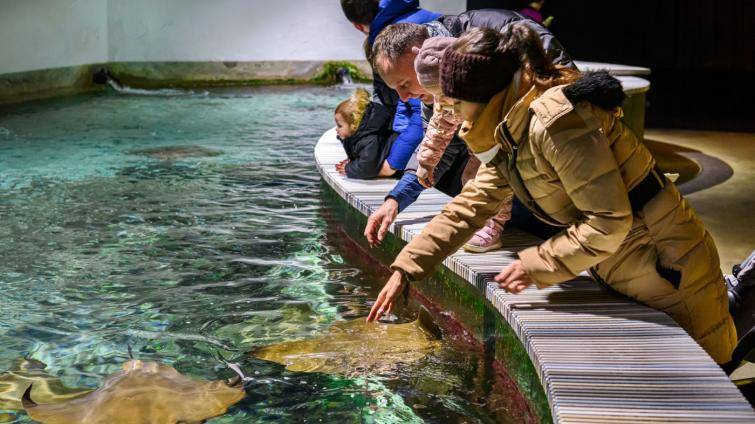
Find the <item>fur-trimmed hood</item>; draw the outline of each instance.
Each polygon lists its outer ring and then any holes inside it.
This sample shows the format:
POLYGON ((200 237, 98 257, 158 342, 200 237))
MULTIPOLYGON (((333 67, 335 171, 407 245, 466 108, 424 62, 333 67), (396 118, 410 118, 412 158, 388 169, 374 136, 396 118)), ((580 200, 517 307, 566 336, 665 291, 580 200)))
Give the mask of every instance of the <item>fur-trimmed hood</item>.
POLYGON ((605 70, 586 72, 577 80, 573 83, 563 88, 563 92, 567 99, 575 104, 581 101, 586 101, 606 110, 612 110, 617 107, 621 106, 626 97, 620 81, 616 78, 612 76, 605 70))

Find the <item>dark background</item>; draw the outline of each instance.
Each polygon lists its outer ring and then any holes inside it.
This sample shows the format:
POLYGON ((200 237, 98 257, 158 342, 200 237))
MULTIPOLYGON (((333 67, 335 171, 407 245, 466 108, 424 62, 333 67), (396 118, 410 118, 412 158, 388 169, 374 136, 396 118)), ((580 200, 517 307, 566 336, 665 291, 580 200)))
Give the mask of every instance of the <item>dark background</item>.
MULTIPOLYGON (((648 95, 647 126, 659 128, 682 128, 755 132, 754 106, 755 60, 755 0, 706 1, 699 0, 598 1, 594 0, 546 0, 542 13, 546 17, 552 14, 555 18, 551 30, 575 59, 651 67, 651 87, 648 95)), ((468 9, 497 8, 519 10, 527 5, 529 1, 511 0, 467 0, 468 9)))

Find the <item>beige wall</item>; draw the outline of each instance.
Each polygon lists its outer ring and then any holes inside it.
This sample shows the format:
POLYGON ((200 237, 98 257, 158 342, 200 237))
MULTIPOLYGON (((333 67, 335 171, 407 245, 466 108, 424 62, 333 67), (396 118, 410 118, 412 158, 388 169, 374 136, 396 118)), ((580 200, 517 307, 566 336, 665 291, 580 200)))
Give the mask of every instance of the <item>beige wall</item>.
MULTIPOLYGON (((363 58, 361 45, 364 37, 344 19, 338 0, 0 0, 0 74, 40 70, 106 62, 159 62, 174 61, 189 62, 358 60, 363 58)), ((422 7, 442 13, 458 13, 464 10, 466 0, 421 0, 422 7)))
POLYGON ((107 61, 108 44, 106 22, 106 0, 0 0, 0 59, 0 74, 73 66, 107 61))
POLYGON ((159 0, 135 0, 121 1, 111 0, 108 7, 109 61, 259 61, 362 59, 361 43, 363 38, 344 18, 338 1, 308 0, 159 0))
POLYGON ((466 0, 420 0, 421 7, 437 12, 445 14, 460 14, 466 10, 466 0))

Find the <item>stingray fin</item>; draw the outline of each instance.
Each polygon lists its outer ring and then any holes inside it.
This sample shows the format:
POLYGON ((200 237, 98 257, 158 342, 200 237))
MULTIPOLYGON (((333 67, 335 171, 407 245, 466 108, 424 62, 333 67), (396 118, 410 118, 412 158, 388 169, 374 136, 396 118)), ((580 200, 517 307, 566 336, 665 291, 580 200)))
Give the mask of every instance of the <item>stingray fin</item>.
POLYGON ((435 322, 427 309, 421 305, 417 320, 420 327, 424 332, 430 336, 435 339, 442 339, 442 332, 439 326, 435 322))
POLYGON ((22 397, 21 402, 22 400, 22 405, 25 410, 27 410, 38 406, 38 404, 32 400, 31 395, 32 388, 33 384, 27 388, 22 397))

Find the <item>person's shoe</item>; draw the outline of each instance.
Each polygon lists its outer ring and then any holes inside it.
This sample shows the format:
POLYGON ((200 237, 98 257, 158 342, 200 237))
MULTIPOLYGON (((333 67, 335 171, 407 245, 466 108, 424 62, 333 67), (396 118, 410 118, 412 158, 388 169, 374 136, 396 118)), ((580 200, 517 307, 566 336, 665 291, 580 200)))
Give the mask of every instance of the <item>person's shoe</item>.
POLYGON ((741 285, 738 279, 733 275, 729 275, 725 274, 724 277, 727 287, 727 293, 729 301, 729 311, 733 318, 736 315, 740 308, 742 300, 742 296, 744 289, 743 285, 741 285))
POLYGON ((489 219, 483 228, 476 232, 473 236, 463 247, 465 251, 477 253, 482 253, 494 250, 502 247, 502 242, 503 226, 494 220, 493 219, 489 219))
POLYGON ((740 307, 745 294, 750 288, 755 286, 755 251, 740 264, 734 266, 732 270, 733 275, 724 275, 726 282, 729 301, 729 310, 731 315, 735 316, 740 307))
POLYGON ((755 250, 742 263, 733 267, 732 272, 743 284, 747 286, 751 286, 755 285, 755 250))

